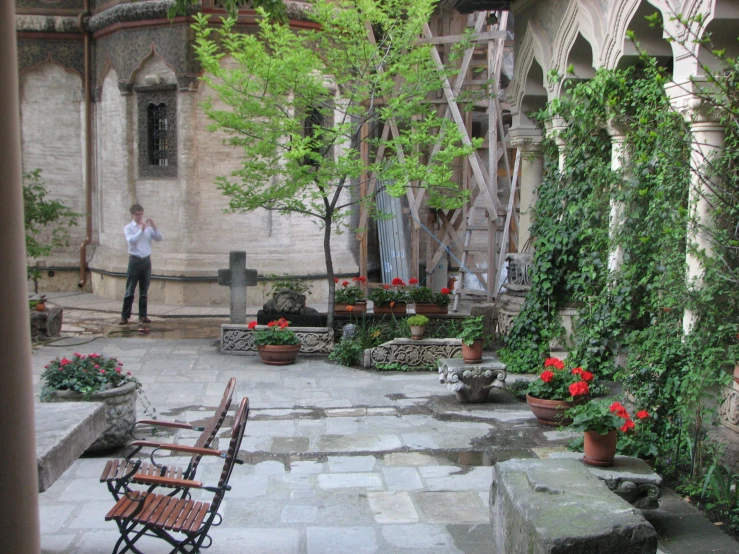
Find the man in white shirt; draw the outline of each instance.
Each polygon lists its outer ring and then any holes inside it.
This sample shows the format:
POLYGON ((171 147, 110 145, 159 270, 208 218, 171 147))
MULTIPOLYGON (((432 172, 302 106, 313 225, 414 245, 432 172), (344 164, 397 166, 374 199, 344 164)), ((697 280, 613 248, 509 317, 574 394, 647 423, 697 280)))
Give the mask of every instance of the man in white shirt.
POLYGON ((126 325, 131 316, 135 290, 139 284, 139 322, 149 324, 151 320, 147 317, 147 297, 151 276, 151 262, 152 240, 160 241, 164 238, 151 218, 144 220, 144 208, 138 204, 134 204, 129 208, 134 220, 123 228, 128 246, 129 258, 127 273, 126 289, 123 301, 123 306, 119 325, 126 325))

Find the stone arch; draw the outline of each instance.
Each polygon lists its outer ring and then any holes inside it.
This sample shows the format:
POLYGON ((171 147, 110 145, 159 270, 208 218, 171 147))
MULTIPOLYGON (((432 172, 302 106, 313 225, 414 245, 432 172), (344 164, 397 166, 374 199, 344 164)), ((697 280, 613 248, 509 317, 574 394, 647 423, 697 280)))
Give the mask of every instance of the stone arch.
POLYGON ((660 64, 671 69, 673 65, 673 47, 668 41, 663 30, 666 12, 655 3, 643 0, 634 6, 629 21, 619 22, 619 30, 621 27, 621 23, 625 23, 624 31, 619 35, 615 33, 608 38, 612 39, 610 43, 614 48, 609 52, 613 57, 605 60, 606 67, 626 67, 635 63, 639 56, 639 49, 656 58, 660 64), (645 18, 655 12, 655 8, 662 21, 662 25, 658 27, 651 27, 645 18), (638 47, 625 36, 629 31, 634 33, 638 47))
POLYGON ((129 83, 135 86, 170 85, 177 85, 176 71, 173 65, 167 62, 165 58, 158 53, 154 44, 152 44, 150 53, 141 60, 137 66, 133 69, 129 78, 129 83))
MULTIPOLYGON (((569 64, 574 62, 581 78, 590 78, 594 73, 594 65, 598 59, 599 45, 596 41, 597 31, 590 31, 586 30, 584 34, 581 29, 587 25, 591 25, 594 18, 593 13, 597 9, 591 2, 587 2, 587 6, 583 9, 580 2, 574 1, 569 3, 556 34, 553 44, 553 52, 550 69, 555 69, 563 76, 569 64), (577 44, 578 48, 588 44, 590 53, 589 68, 584 68, 584 59, 579 52, 572 48, 577 44)), ((553 96, 558 97, 561 93, 565 78, 557 82, 551 84, 553 96)))
MULTIPOLYGON (((551 61, 551 51, 543 30, 537 23, 529 21, 527 27, 524 39, 521 46, 514 72, 514 76, 509 86, 510 95, 512 99, 511 109, 514 119, 514 127, 529 121, 522 108, 526 94, 533 94, 528 86, 534 86, 535 96, 540 96, 539 86, 544 90, 545 100, 548 100, 546 73, 551 61), (533 75, 531 71, 535 64, 542 73, 542 80, 536 83, 537 77, 533 75)), ((534 68, 534 73, 538 72, 534 68)))

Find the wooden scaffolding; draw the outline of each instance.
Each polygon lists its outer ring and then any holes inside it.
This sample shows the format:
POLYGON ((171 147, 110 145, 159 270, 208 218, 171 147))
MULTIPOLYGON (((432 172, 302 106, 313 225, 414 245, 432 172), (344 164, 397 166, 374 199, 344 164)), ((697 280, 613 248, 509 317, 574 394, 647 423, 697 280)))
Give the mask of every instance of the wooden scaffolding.
MULTIPOLYGON (((519 153, 513 158, 507 139, 499 86, 506 45, 508 11, 477 11, 470 14, 462 14, 441 4, 428 24, 424 26, 423 43, 432 45, 431 52, 435 65, 441 70, 453 63, 459 71, 452 82, 445 80, 438 96, 428 101, 438 104, 439 115, 453 120, 468 143, 472 137, 484 137, 483 147, 461 162, 455 172, 455 179, 463 189, 470 191, 470 201, 459 210, 435 210, 428 207, 425 197, 425 189, 412 182, 406 195, 411 223, 410 255, 412 274, 424 284, 428 278, 436 290, 447 285, 446 271, 442 278, 433 274, 447 255, 459 270, 459 279, 452 291, 455 295, 452 310, 457 311, 461 295, 479 296, 494 301, 498 294, 500 274, 506 252, 517 252, 518 198, 516 184, 520 162, 519 153), (451 61, 452 46, 462 41, 469 29, 471 40, 470 45, 456 61, 451 61), (468 100, 473 93, 480 95, 471 112, 460 109, 462 95, 468 100), (425 262, 425 274, 417 275, 420 270, 422 255, 425 262)), ((364 207, 360 216, 358 239, 360 243, 360 274, 367 275, 369 254, 367 233, 369 213, 364 207)), ((377 185, 375 176, 367 175, 362 178, 361 196, 373 195, 377 185)), ((383 140, 399 133, 394 121, 386 121, 382 133, 383 140)), ((380 161, 385 153, 382 145, 373 156, 380 161)), ((368 39, 374 40, 372 29, 368 27, 368 39)), ((366 149, 361 153, 367 160, 370 154, 366 149)), ((438 152, 438 144, 430 155, 438 152)))

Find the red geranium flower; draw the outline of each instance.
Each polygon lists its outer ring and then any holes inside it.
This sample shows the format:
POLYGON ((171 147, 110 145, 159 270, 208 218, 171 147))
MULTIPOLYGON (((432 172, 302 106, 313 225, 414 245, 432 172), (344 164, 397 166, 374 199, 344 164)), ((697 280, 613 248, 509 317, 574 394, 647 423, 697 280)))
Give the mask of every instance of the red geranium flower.
POLYGON ((334 282, 336 285, 339 281, 339 279, 335 277, 334 280, 334 282))
POLYGON ((554 367, 559 370, 561 370, 564 368, 564 364, 562 360, 558 358, 549 358, 545 360, 544 366, 547 367, 554 367))
POLYGON ((569 391, 572 396, 584 395, 589 393, 589 388, 587 382, 583 381, 577 381, 579 382, 572 383, 569 387, 569 391))
POLYGON ((445 287, 441 288, 441 294, 447 295, 451 293, 451 291, 449 288, 445 287))
POLYGON ((581 379, 588 382, 592 380, 594 376, 592 373, 585 370, 582 370, 580 374, 581 379))
POLYGON ((266 325, 271 328, 278 325, 277 321, 271 321, 266 325))
POLYGON ((258 324, 257 321, 252 321, 247 325, 248 329, 252 329, 252 330, 256 328, 257 324, 258 324))
POLYGON ((543 381, 547 383, 548 383, 554 378, 554 374, 552 371, 546 370, 545 372, 544 370, 540 376, 543 381))
POLYGON ((366 277, 362 276, 359 276, 357 280, 361 283, 365 283, 367 281, 366 277))
POLYGON ((390 285, 386 284, 384 284, 383 287, 386 291, 387 290, 390 288, 390 285))
POLYGON ((621 432, 626 432, 631 429, 635 428, 634 422, 630 419, 626 419, 625 423, 620 428, 621 432))
POLYGON ((343 281, 342 283, 342 287, 347 287, 349 285, 349 281, 343 281))
POLYGON ((636 413, 636 417, 639 419, 644 419, 649 417, 650 416, 649 412, 645 410, 641 410, 636 413))
POLYGON ((392 285, 397 286, 405 286, 405 282, 400 278, 399 277, 395 277, 392 281, 392 285))
POLYGON ((409 284, 414 285, 419 283, 418 279, 413 277, 409 279, 409 284))

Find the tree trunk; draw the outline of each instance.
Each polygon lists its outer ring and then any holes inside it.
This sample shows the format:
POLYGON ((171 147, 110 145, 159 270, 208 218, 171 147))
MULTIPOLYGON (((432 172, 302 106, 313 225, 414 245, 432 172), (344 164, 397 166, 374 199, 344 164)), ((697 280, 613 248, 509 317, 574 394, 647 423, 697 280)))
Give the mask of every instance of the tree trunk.
POLYGON ((331 222, 330 219, 325 221, 324 234, 324 251, 327 274, 328 282, 328 297, 327 320, 327 326, 329 329, 333 329, 334 313, 334 306, 335 302, 334 297, 335 289, 334 272, 332 259, 330 242, 331 238, 331 222))

